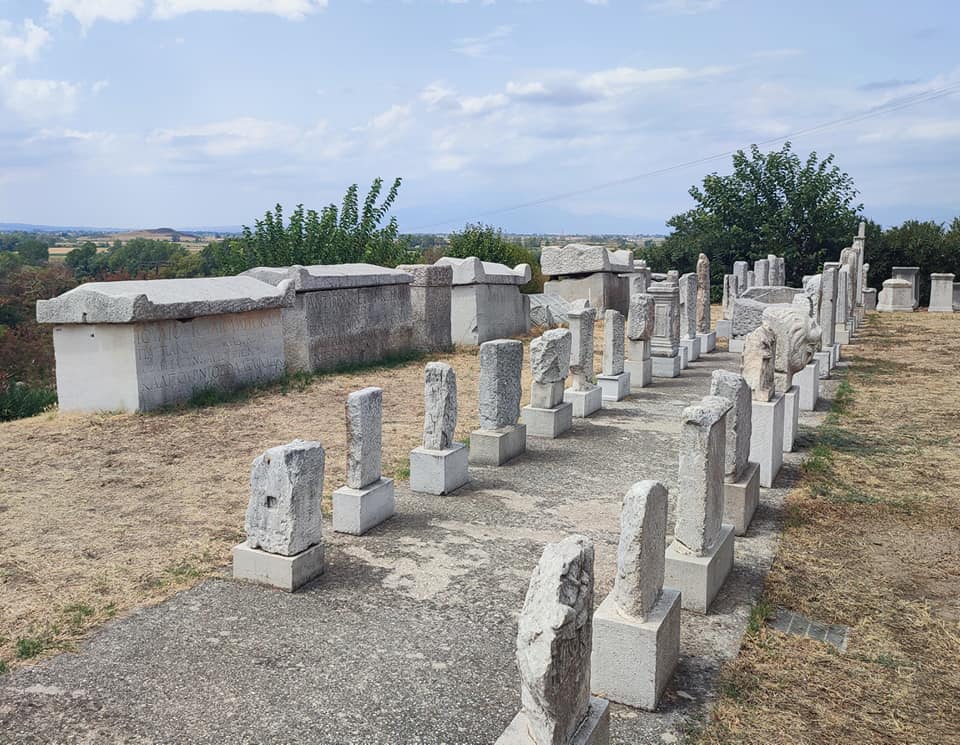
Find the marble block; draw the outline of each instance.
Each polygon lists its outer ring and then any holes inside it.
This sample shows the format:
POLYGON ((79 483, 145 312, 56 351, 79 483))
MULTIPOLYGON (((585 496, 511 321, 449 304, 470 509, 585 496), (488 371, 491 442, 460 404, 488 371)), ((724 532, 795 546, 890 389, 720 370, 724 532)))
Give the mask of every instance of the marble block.
POLYGON ((715 332, 716 338, 727 339, 731 338, 732 328, 732 321, 728 319, 722 319, 717 321, 715 332))
POLYGON ((690 348, 684 345, 681 340, 679 344, 678 353, 680 360, 680 370, 688 369, 690 361, 690 348))
POLYGON ((654 377, 671 378, 679 377, 681 370, 681 362, 679 354, 672 357, 652 357, 652 373, 654 377))
POLYGON ((680 342, 681 348, 686 350, 688 363, 698 360, 700 355, 700 340, 698 336, 690 339, 681 339, 680 342))
POLYGON ((816 359, 808 364, 803 369, 794 375, 794 382, 799 388, 799 409, 802 411, 814 411, 819 397, 819 384, 820 378, 819 363, 816 359))
POLYGON ((794 385, 784 392, 784 414, 783 429, 784 429, 782 446, 783 452, 793 452, 795 445, 795 439, 797 434, 799 421, 799 389, 797 385, 794 385))
POLYGON ((644 360, 636 360, 626 359, 624 365, 626 373, 630 375, 630 384, 632 390, 640 389, 651 385, 653 376, 653 365, 652 358, 648 358, 644 360))
MULTIPOLYGON (((591 697, 587 714, 568 745, 609 745, 609 702, 601 698, 591 697)), ((526 714, 521 710, 515 717, 497 740, 495 745, 537 745, 528 733, 529 726, 526 714)))
POLYGON ((292 592, 324 573, 324 548, 321 542, 297 554, 290 556, 268 553, 259 549, 250 548, 245 542, 233 547, 233 578, 272 586, 288 592, 292 592))
POLYGON ((759 464, 754 462, 748 462, 747 466, 737 480, 724 482, 724 505, 723 522, 734 526, 735 535, 740 536, 745 534, 749 526, 759 502, 760 470, 759 464))
POLYGON ((713 546, 701 556, 686 549, 675 540, 666 548, 664 586, 681 592, 681 605, 683 609, 699 613, 706 613, 733 566, 734 554, 734 527, 729 524, 722 524, 719 537, 713 546))
POLYGON ((717 335, 717 331, 711 331, 709 332, 697 334, 700 341, 700 348, 701 354, 711 353, 715 351, 717 335))
POLYGON ((383 522, 395 514, 394 480, 381 477, 378 481, 360 489, 344 486, 333 492, 333 529, 337 532, 360 535, 383 522))
POLYGON ((752 406, 750 453, 749 460, 760 465, 760 485, 767 488, 771 487, 782 465, 783 459, 783 445, 785 406, 784 394, 779 394, 769 402, 753 401, 752 406))
POLYGON ((564 392, 564 401, 573 405, 572 413, 574 417, 583 418, 590 416, 602 407, 602 389, 596 385, 589 389, 584 391, 579 391, 568 388, 564 392))
POLYGON ((571 428, 574 408, 573 403, 563 402, 552 408, 542 408, 531 406, 526 406, 521 409, 521 421, 527 430, 527 436, 553 439, 559 436, 571 428))
POLYGON ((728 351, 736 353, 742 353, 744 348, 744 338, 730 338, 728 344, 728 351))
POLYGON ((501 466, 524 452, 526 448, 526 427, 523 423, 491 430, 476 430, 471 432, 469 450, 469 464, 501 466))
POLYGON ((818 375, 821 380, 828 379, 830 370, 833 367, 832 362, 832 353, 829 351, 822 351, 814 353, 814 358, 818 364, 818 375))
POLYGON ((410 454, 410 491, 438 495, 448 495, 469 482, 468 453, 467 447, 460 443, 454 443, 452 447, 440 450, 433 450, 422 447, 415 448, 410 454))
POLYGON ((624 399, 630 394, 631 386, 631 372, 625 371, 617 375, 601 375, 597 376, 597 383, 601 390, 603 401, 619 401, 624 399))

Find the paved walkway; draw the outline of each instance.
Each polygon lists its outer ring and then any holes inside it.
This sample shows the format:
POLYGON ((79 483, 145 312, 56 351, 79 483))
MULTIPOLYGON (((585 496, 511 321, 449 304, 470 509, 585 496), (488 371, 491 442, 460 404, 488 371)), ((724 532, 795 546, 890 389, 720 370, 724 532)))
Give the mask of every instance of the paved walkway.
MULTIPOLYGON (((132 613, 97 632, 77 654, 64 654, 4 677, 0 689, 0 742, 35 743, 282 743, 393 745, 493 743, 519 708, 519 682, 514 662, 516 623, 531 572, 545 544, 577 531, 596 541, 597 605, 613 586, 621 497, 632 482, 654 477, 673 490, 677 481, 679 416, 685 406, 708 393, 712 369, 734 369, 740 356, 719 352, 702 357, 677 379, 663 381, 574 425, 573 431, 556 441, 530 440, 528 453, 504 468, 472 468, 473 484, 450 497, 411 495, 405 485, 398 488, 398 516, 360 538, 326 533, 328 572, 305 590, 291 595, 222 578, 209 580, 159 606, 132 613)), ((681 663, 656 715, 612 705, 611 740, 615 743, 662 743, 702 713, 711 696, 720 664, 737 653, 750 609, 775 554, 783 498, 800 460, 789 455, 775 489, 761 490, 761 504, 749 534, 736 540, 736 567, 707 617, 683 612, 681 663)), ((802 414, 801 424, 815 425, 823 414, 802 414)))

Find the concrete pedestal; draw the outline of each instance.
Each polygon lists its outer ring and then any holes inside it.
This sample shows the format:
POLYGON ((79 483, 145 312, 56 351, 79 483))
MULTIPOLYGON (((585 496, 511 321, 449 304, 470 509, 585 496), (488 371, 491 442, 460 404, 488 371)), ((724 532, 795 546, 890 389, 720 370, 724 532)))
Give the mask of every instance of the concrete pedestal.
POLYGON ((523 423, 494 430, 475 430, 470 434, 469 460, 470 464, 500 466, 524 452, 526 448, 526 427, 523 423))
POLYGON ((652 373, 654 377, 671 378, 678 377, 681 371, 680 358, 679 354, 672 357, 660 357, 654 356, 651 358, 652 362, 652 373))
POLYGON ((842 345, 846 345, 850 343, 850 333, 848 329, 844 327, 838 327, 835 331, 835 338, 837 342, 842 345))
POLYGON ((392 479, 382 478, 361 490, 344 486, 333 492, 333 531, 355 535, 361 535, 390 517, 395 513, 394 483, 392 479))
POLYGON ((799 388, 799 409, 803 411, 813 411, 819 398, 819 383, 820 379, 819 366, 819 362, 815 359, 810 363, 801 371, 794 376, 795 382, 799 388))
POLYGON ((585 391, 577 391, 569 388, 564 391, 564 401, 573 405, 572 413, 574 417, 583 418, 587 417, 599 410, 602 406, 602 391, 600 387, 596 385, 585 391))
POLYGON ((233 578, 272 586, 291 593, 324 572, 324 548, 321 542, 293 556, 285 556, 274 554, 251 548, 244 542, 233 548, 233 578))
POLYGON ((783 429, 784 429, 782 446, 783 452, 793 452, 796 437, 798 429, 799 415, 799 401, 800 395, 798 386, 795 384, 783 394, 784 400, 784 416, 783 429))
POLYGON ((699 336, 688 339, 681 339, 680 342, 681 347, 687 349, 688 358, 688 362, 692 362, 698 360, 701 352, 701 345, 699 336))
POLYGON ((644 360, 632 360, 628 359, 624 361, 624 371, 630 375, 630 380, 631 390, 635 390, 650 386, 653 378, 653 365, 652 358, 649 357, 644 360))
POLYGON ((528 436, 554 439, 572 427, 573 407, 572 403, 561 403, 554 408, 541 408, 530 406, 523 407, 521 411, 521 421, 526 427, 528 436))
POLYGON ((716 344, 717 334, 714 330, 706 333, 699 333, 698 338, 700 342, 700 354, 714 353, 716 344))
POLYGON ((731 338, 728 343, 728 351, 733 352, 740 354, 743 352, 745 342, 743 338, 731 338))
POLYGON ((680 366, 681 370, 687 369, 690 362, 690 349, 681 342, 678 348, 678 356, 680 360, 680 366))
POLYGON ((815 352, 814 357, 818 365, 818 374, 820 380, 828 379, 831 366, 832 355, 830 351, 815 352))
POLYGON ((620 401, 630 395, 631 385, 631 373, 625 370, 622 374, 609 376, 603 375, 597 375, 597 383, 601 390, 603 401, 620 401))
POLYGON ((591 660, 591 691, 608 700, 650 711, 655 710, 659 700, 675 669, 679 657, 680 637, 680 591, 663 587, 660 599, 644 621, 621 615, 611 595, 606 598, 596 611, 593 618, 593 644, 591 660))
MULTIPOLYGON (((569 745, 609 745, 609 702, 602 698, 591 697, 589 710, 586 717, 570 741, 569 745)), ((533 741, 528 733, 528 723, 526 713, 521 710, 514 718, 494 745, 534 745, 533 741)))
POLYGON ((720 534, 715 544, 709 552, 703 555, 693 554, 674 540, 666 549, 664 586, 679 590, 681 594, 681 607, 686 610, 705 614, 732 568, 734 559, 734 526, 725 523, 721 525, 720 534))
POLYGON ((717 321, 715 332, 717 338, 726 339, 730 339, 732 332, 732 320, 722 319, 717 321))
POLYGON ((468 451, 464 445, 457 443, 451 448, 443 450, 432 450, 421 447, 416 448, 410 452, 410 491, 439 495, 449 494, 469 482, 468 451))
POLYGON ((734 525, 735 535, 740 536, 745 534, 751 522, 759 501, 760 470, 759 463, 749 462, 736 481, 724 483, 724 507, 723 522, 734 525))
POLYGON ((842 348, 840 342, 835 342, 832 353, 833 355, 832 362, 832 366, 835 368, 838 364, 842 358, 842 348))
POLYGON ((749 460, 760 465, 760 485, 767 488, 771 487, 782 465, 783 459, 783 444, 785 405, 784 394, 779 394, 770 402, 752 401, 750 453, 749 460))

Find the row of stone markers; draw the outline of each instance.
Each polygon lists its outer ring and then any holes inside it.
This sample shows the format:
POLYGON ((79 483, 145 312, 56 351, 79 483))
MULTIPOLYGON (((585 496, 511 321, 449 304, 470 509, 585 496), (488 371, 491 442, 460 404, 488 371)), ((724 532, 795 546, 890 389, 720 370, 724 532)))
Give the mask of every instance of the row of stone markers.
MULTIPOLYGON (((919 306, 919 283, 918 279, 919 267, 892 267, 892 277, 883 282, 883 288, 877 297, 874 309, 880 312, 914 312, 919 306)), ((930 294, 928 312, 960 312, 960 282, 955 282, 955 273, 930 273, 930 294)))

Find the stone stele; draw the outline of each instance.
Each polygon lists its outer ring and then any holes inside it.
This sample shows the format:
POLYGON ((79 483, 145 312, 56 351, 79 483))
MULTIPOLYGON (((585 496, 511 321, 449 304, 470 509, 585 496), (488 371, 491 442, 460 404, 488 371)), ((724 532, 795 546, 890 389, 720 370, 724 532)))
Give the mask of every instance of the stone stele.
POLYGON ((738 279, 736 275, 724 274, 722 305, 722 311, 724 320, 732 320, 733 303, 739 293, 738 279))
POLYGON ((700 253, 698 259, 696 267, 697 287, 697 298, 696 303, 697 311, 696 320, 698 333, 709 333, 711 325, 710 282, 710 262, 706 254, 700 253))
POLYGON ((775 390, 775 362, 777 342, 777 335, 769 325, 763 323, 744 338, 744 346, 741 356, 741 374, 751 388, 753 401, 768 402, 773 398, 775 390))
POLYGON ((633 485, 624 497, 620 519, 621 529, 617 557, 617 572, 614 583, 613 596, 618 609, 626 615, 644 620, 657 603, 663 586, 668 498, 667 489, 658 481, 642 481, 633 485))
POLYGON ((445 450, 451 448, 454 442, 454 434, 457 422, 458 410, 456 373, 450 365, 442 362, 429 362, 425 368, 425 385, 424 389, 425 413, 423 440, 423 447, 430 450, 445 450))
POLYGON ((518 624, 517 659, 521 682, 522 705, 528 720, 528 734, 536 745, 568 745, 587 714, 590 703, 590 670, 594 585, 594 548, 592 542, 583 536, 573 535, 556 544, 548 544, 532 576, 518 624))
POLYGON ((680 339, 694 339, 697 334, 697 299, 698 291, 696 274, 688 273, 681 276, 679 281, 680 291, 680 339))
POLYGON ((480 347, 479 405, 480 426, 481 430, 493 430, 516 425, 519 417, 522 391, 521 380, 523 360, 523 344, 516 340, 499 339, 482 343, 480 347))
POLYGON ((733 265, 733 274, 736 278, 737 282, 738 293, 741 293, 749 287, 748 279, 749 265, 747 261, 735 261, 733 265))
POLYGON ((271 448, 254 460, 251 475, 251 495, 245 519, 248 547, 283 556, 294 556, 321 542, 322 536, 321 498, 323 489, 325 454, 321 443, 298 440, 288 444, 271 448))
POLYGON ((785 390, 792 386, 793 375, 802 370, 813 358, 814 352, 819 351, 821 330, 809 313, 809 305, 803 306, 771 306, 763 312, 763 321, 777 334, 775 366, 775 371, 785 375, 785 390))
POLYGON ((632 341, 649 341, 653 333, 655 314, 655 301, 651 295, 644 293, 638 293, 631 296, 626 335, 632 341))
POLYGON ((570 369, 574 377, 573 384, 574 390, 585 390, 593 385, 594 371, 594 325, 596 318, 596 308, 585 308, 571 311, 568 316, 572 338, 570 369))
POLYGON ((729 400, 732 405, 727 415, 724 475, 727 479, 735 481, 747 466, 749 458, 752 429, 752 399, 750 386, 742 375, 726 370, 714 370, 711 377, 710 395, 722 397, 729 400))
POLYGON ((347 460, 346 481, 349 488, 362 489, 378 481, 381 477, 382 388, 369 387, 349 394, 346 403, 347 445, 347 460))
POLYGON ((602 361, 602 374, 606 376, 620 375, 624 370, 625 348, 625 320, 623 314, 610 308, 604 315, 604 343, 602 361))
POLYGON ((532 375, 533 382, 543 384, 551 384, 563 381, 569 376, 572 340, 572 333, 567 329, 552 329, 531 341, 530 348, 532 375))
POLYGON ((679 461, 679 481, 676 505, 676 521, 674 536, 685 548, 698 555, 703 555, 711 550, 719 539, 723 513, 724 454, 726 437, 725 417, 732 404, 728 399, 716 396, 706 396, 698 403, 687 407, 682 413, 679 461))

